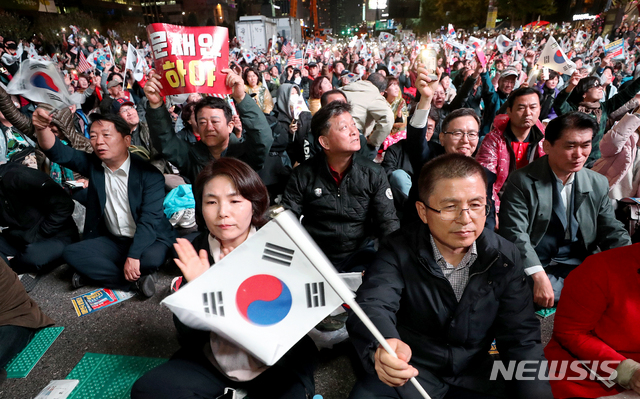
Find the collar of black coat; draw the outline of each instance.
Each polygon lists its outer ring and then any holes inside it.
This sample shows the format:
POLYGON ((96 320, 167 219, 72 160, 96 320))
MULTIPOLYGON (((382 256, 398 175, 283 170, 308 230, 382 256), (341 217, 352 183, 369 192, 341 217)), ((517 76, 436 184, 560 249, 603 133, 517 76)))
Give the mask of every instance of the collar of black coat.
MULTIPOLYGON (((554 175, 549 164, 548 155, 545 155, 521 169, 521 173, 525 173, 536 182, 549 184, 549 190, 552 189, 551 183, 555 184, 555 181, 551 180, 554 175)), ((586 196, 590 192, 594 190, 592 183, 588 176, 589 173, 594 173, 583 167, 580 171, 575 172, 574 183, 574 190, 582 196, 586 196)), ((578 208, 578 204, 576 204, 576 209, 578 208)), ((582 201, 576 196, 581 203, 582 201)))
MULTIPOLYGON (((471 275, 483 272, 501 258, 500 266, 507 266, 498 268, 505 272, 515 266, 515 260, 511 256, 504 253, 501 249, 504 239, 500 237, 494 232, 485 228, 481 234, 476 240, 476 245, 478 256, 476 260, 470 267, 469 274, 471 275)), ((399 231, 409 248, 415 252, 417 256, 422 262, 434 275, 438 275, 442 274, 441 268, 437 265, 430 242, 430 238, 431 234, 428 225, 420 221, 411 224, 399 231)))

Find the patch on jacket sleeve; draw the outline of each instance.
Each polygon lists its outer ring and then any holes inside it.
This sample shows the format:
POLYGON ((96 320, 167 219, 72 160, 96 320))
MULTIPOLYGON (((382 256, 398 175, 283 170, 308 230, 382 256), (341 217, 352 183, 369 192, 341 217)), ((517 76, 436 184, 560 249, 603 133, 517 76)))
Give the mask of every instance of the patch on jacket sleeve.
POLYGON ((387 188, 385 192, 386 195, 388 199, 393 200, 393 197, 391 188, 387 188))
POLYGON ((314 189, 314 193, 317 197, 321 197, 322 195, 322 188, 316 188, 314 189))

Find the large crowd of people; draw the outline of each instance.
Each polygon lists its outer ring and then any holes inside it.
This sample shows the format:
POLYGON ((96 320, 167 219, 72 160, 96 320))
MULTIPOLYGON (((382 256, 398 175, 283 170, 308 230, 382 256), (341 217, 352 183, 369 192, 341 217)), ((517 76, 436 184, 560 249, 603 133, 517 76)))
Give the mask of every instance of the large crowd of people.
MULTIPOLYGON (((294 44, 279 36, 261 53, 232 40, 226 76, 227 99, 200 93, 165 97, 160 75, 153 69, 153 51, 146 41, 125 44, 112 30, 105 36, 75 27, 57 44, 40 39, 0 38, 0 370, 40 329, 54 323, 24 291, 16 274, 47 273, 65 263, 73 270, 72 289, 88 284, 154 296, 156 291, 155 273, 173 259, 183 275, 171 282, 174 292, 203 274, 268 222, 267 209, 274 204, 292 211, 338 272, 361 272, 364 278, 355 298, 398 356, 387 353, 355 314, 350 312, 345 327, 364 368, 350 398, 422 398, 409 380, 414 377, 432 398, 598 398, 633 392, 640 396, 640 248, 634 246, 638 204, 628 198, 640 197, 640 46, 640 26, 625 23, 610 34, 595 26, 503 30, 473 37, 451 31, 417 40, 413 34, 373 40, 361 36, 338 42, 330 38, 294 44), (60 109, 9 93, 7 87, 28 57, 54 63, 77 104, 60 109), (538 59, 553 35, 573 68, 556 71, 538 59), (527 378, 494 378, 491 346, 494 341, 501 361, 527 367, 527 378), (537 310, 557 309, 552 342, 543 348, 537 310), (143 77, 124 67, 130 45, 148 66, 143 77), (196 204, 169 212, 166 199, 179 190, 196 204), (553 361, 583 362, 599 379, 580 378, 582 367, 551 368, 553 361), (423 57, 424 49, 435 51, 434 70, 423 57), (622 38, 622 55, 607 50, 622 38), (298 50, 305 55, 301 64, 291 55, 298 50)), ((213 332, 194 329, 175 319, 181 348, 167 363, 145 374, 132 388, 132 398, 217 398, 228 388, 242 389, 252 398, 312 398, 317 350, 307 335, 273 365, 265 365, 243 348, 213 332)))

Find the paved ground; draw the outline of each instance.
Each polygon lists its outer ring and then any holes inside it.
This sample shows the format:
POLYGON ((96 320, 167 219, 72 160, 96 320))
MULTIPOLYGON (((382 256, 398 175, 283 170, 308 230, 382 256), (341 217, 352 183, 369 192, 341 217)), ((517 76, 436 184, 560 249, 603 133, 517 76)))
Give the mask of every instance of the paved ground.
MULTIPOLYGON (((65 329, 26 379, 8 379, 0 388, 0 399, 31 399, 52 380, 64 379, 86 352, 151 357, 170 357, 178 348, 170 311, 158 304, 167 295, 171 278, 180 272, 176 269, 161 272, 157 283, 158 293, 153 298, 146 300, 136 297, 84 317, 77 317, 71 302, 72 297, 92 290, 98 287, 85 287, 71 292, 71 272, 66 264, 41 279, 31 294, 45 312, 65 329)), ((346 399, 355 380, 353 362, 357 362, 351 345, 347 342, 332 349, 321 351, 321 363, 316 373, 316 391, 326 399, 346 399)), ((542 337, 545 344, 550 338, 553 316, 542 321, 542 337)))

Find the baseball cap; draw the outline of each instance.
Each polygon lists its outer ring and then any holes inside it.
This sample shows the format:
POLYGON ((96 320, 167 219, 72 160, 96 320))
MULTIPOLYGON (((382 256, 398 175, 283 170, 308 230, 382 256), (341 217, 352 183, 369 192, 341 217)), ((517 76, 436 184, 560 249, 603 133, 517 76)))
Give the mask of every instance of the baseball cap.
POLYGON ((318 65, 314 62, 310 62, 309 64, 308 62, 308 66, 309 68, 313 67, 315 67, 318 65))
POLYGON ((113 100, 111 110, 112 108, 112 113, 117 114, 119 113, 121 107, 126 106, 124 105, 129 105, 135 108, 135 104, 129 100, 125 98, 118 98, 118 99, 113 100))
POLYGON ((519 73, 515 68, 509 67, 507 68, 505 68, 500 75, 500 79, 510 76, 516 76, 516 78, 519 74, 519 73))
POLYGON ((117 86, 121 86, 122 84, 123 83, 116 80, 112 80, 107 84, 107 88, 111 88, 117 86))

